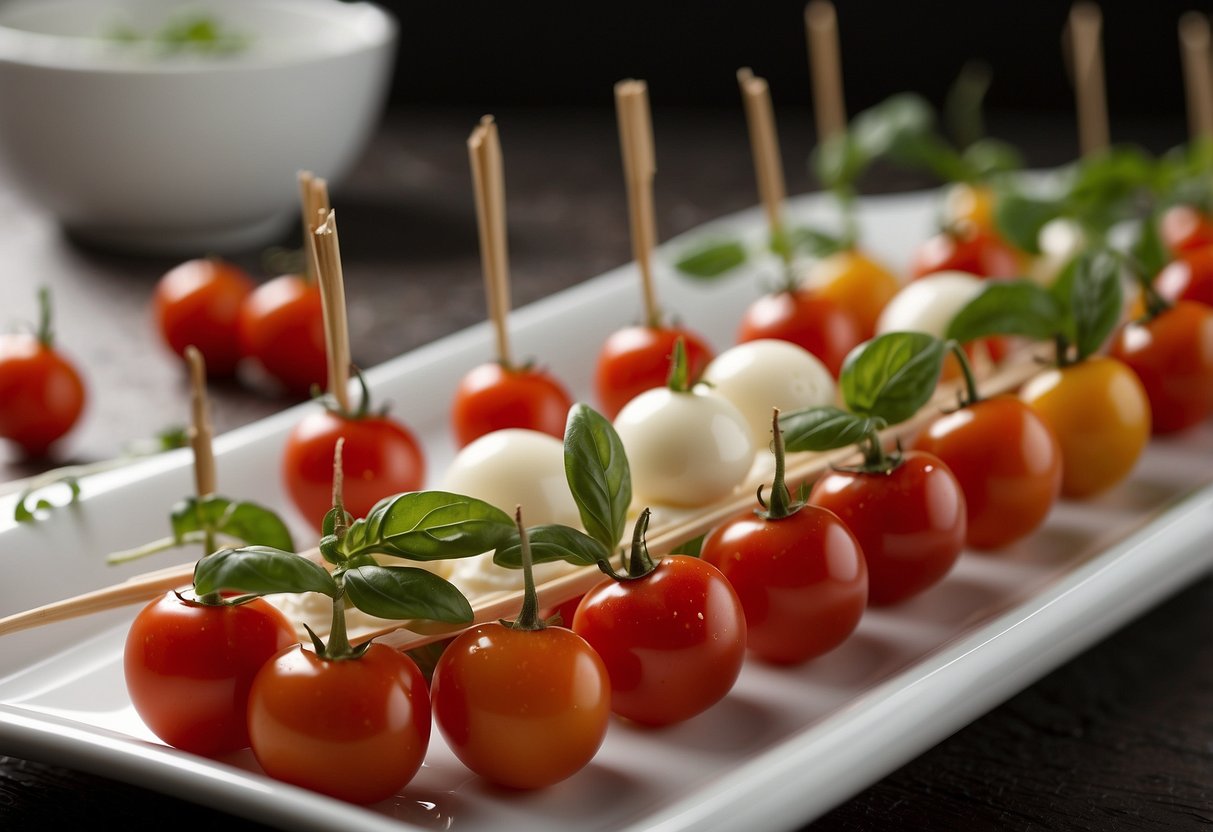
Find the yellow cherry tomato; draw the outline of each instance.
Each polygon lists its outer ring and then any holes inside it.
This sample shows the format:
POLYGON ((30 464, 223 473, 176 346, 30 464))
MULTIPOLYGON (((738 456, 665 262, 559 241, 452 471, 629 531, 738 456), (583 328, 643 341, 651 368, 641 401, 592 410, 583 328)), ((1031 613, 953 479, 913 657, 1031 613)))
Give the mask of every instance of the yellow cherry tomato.
POLYGON ((992 189, 987 185, 958 182, 949 187, 944 197, 944 214, 949 224, 966 221, 983 230, 990 231, 995 229, 994 216, 995 199, 992 189))
POLYGON ((1061 446, 1063 461, 1062 496, 1084 499, 1109 489, 1128 476, 1146 446, 1151 430, 1151 411, 1145 389, 1132 370, 1121 361, 1103 356, 1094 356, 1072 365, 1046 370, 1027 382, 1020 391, 1020 397, 1052 427, 1061 446))
POLYGON ((849 311, 858 323, 862 340, 868 340, 875 334, 877 321, 884 307, 901 288, 900 282, 892 272, 871 258, 854 249, 847 249, 830 255, 815 262, 806 276, 806 285, 818 294, 828 298, 849 311))

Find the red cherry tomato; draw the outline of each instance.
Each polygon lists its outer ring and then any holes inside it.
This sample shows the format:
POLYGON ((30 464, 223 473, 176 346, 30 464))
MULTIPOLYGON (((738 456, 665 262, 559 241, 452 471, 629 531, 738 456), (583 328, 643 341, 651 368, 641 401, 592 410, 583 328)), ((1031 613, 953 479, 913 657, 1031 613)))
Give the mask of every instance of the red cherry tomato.
POLYGON ((323 659, 298 644, 265 663, 254 679, 248 704, 248 727, 252 750, 263 770, 271 777, 352 803, 369 804, 390 798, 411 781, 421 766, 428 748, 431 731, 430 699, 424 677, 412 659, 386 645, 373 643, 361 657, 336 660, 323 659))
POLYGON ((863 340, 860 326, 853 315, 833 300, 814 290, 802 289, 794 291, 780 291, 767 294, 754 301, 744 312, 736 337, 738 343, 768 338, 785 340, 799 345, 815 355, 836 379, 848 353, 863 340))
POLYGON ((1137 375, 1145 389, 1150 405, 1152 433, 1161 434, 1183 430, 1199 423, 1213 414, 1213 308, 1191 301, 1182 300, 1156 316, 1145 320, 1127 322, 1116 332, 1108 354, 1128 365, 1137 375))
POLYGON ((307 397, 314 386, 324 390, 327 383, 327 361, 322 305, 319 287, 299 275, 281 275, 261 285, 244 300, 239 317, 239 333, 242 352, 292 396, 307 397))
POLYGON ((124 670, 127 689, 134 708, 148 728, 168 745, 197 754, 214 757, 249 746, 246 717, 249 692, 255 675, 268 660, 298 640, 293 626, 279 610, 260 599, 237 605, 207 605, 180 598, 171 591, 144 607, 134 620, 125 642, 124 670))
POLYGON ((179 356, 184 357, 186 347, 192 344, 201 352, 209 375, 217 377, 233 374, 241 357, 238 325, 241 307, 254 288, 254 283, 243 269, 232 263, 216 258, 188 260, 165 273, 157 283, 153 295, 153 312, 157 328, 165 343, 179 356))
POLYGON ((834 469, 822 476, 812 487, 808 502, 833 511, 853 531, 859 541, 869 570, 869 602, 876 607, 894 604, 921 593, 947 576, 964 548, 966 533, 966 514, 963 490, 953 473, 936 457, 913 449, 904 453, 900 464, 886 474, 834 469))
POLYGON ((675 554, 661 559, 654 571, 642 578, 624 581, 608 578, 585 594, 571 625, 601 655, 611 679, 613 713, 645 725, 666 725, 689 719, 720 701, 732 688, 740 672, 746 651, 746 625, 744 612, 734 590, 717 568, 697 558, 675 554))
POLYGON ((1178 204, 1168 208, 1161 218, 1159 227, 1160 235, 1165 246, 1173 253, 1185 252, 1213 245, 1213 221, 1203 212, 1194 206, 1185 204, 1178 204))
POLYGON ((958 479, 965 496, 968 546, 978 549, 996 549, 1029 535, 1043 523, 1058 498, 1062 480, 1062 457, 1059 443, 1051 428, 1032 410, 1014 395, 1001 395, 982 400, 935 418, 914 440, 912 447, 941 459, 958 479))
POLYGON ((1213 245, 1183 252, 1163 268, 1155 278, 1154 285, 1157 290, 1164 298, 1173 303, 1179 300, 1197 301, 1208 306, 1213 306, 1213 245))
POLYGON ((29 457, 43 456, 53 443, 68 433, 78 422, 86 402, 86 389, 79 373, 73 363, 37 335, 26 333, 0 334, 0 436, 19 445, 29 457))
POLYGON ((858 540, 836 515, 817 506, 805 505, 787 517, 768 520, 747 509, 713 529, 704 540, 700 557, 720 569, 736 591, 745 613, 748 648, 761 658, 775 663, 796 664, 824 654, 844 642, 857 626, 868 603, 868 571, 858 540))
POLYGON ((461 380, 452 405, 452 426, 457 443, 461 447, 490 432, 510 428, 531 429, 562 439, 572 399, 564 386, 548 372, 532 368, 509 369, 497 361, 476 366, 461 380))
POLYGON ((364 517, 379 500, 386 496, 421 489, 425 483, 426 469, 422 449, 415 436, 407 427, 386 416, 347 417, 326 409, 318 409, 304 416, 288 436, 284 447, 282 474, 287 493, 299 513, 319 531, 333 500, 333 463, 335 447, 339 438, 345 437, 342 456, 344 506, 354 518, 364 517))
POLYGON ((701 336, 682 327, 669 327, 629 326, 614 332, 604 343, 599 353, 595 369, 594 388, 602 413, 611 420, 626 403, 640 393, 666 384, 670 372, 675 343, 679 337, 683 337, 686 350, 689 380, 695 382, 714 356, 713 350, 701 336))
POLYGON ((923 242, 916 251, 911 262, 910 273, 912 279, 944 271, 959 271, 986 278, 1008 278, 1020 276, 1024 267, 1017 251, 993 233, 969 224, 961 224, 955 227, 942 231, 923 242))
POLYGON ((432 690, 435 721, 454 754, 470 769, 495 784, 520 789, 542 788, 569 778, 590 762, 603 742, 609 724, 611 691, 606 666, 586 641, 564 627, 551 626, 536 630, 517 629, 491 622, 464 632, 445 649, 435 668, 432 690))

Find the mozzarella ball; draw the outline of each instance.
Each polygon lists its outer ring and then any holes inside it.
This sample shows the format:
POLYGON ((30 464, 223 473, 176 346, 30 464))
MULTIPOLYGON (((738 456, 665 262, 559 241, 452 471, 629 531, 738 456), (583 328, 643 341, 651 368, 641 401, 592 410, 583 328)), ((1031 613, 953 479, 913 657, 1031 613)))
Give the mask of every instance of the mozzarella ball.
POLYGON ((905 331, 922 332, 941 338, 945 337, 947 330, 954 316, 984 288, 982 279, 967 272, 955 271, 943 271, 911 281, 898 292, 885 307, 878 321, 877 334, 905 331))
POLYGON ((1056 218, 1046 223, 1040 230, 1037 238, 1040 254, 1035 257, 1028 272, 1028 277, 1043 286, 1049 286, 1055 281, 1067 264, 1087 247, 1086 235, 1079 223, 1070 218, 1056 218))

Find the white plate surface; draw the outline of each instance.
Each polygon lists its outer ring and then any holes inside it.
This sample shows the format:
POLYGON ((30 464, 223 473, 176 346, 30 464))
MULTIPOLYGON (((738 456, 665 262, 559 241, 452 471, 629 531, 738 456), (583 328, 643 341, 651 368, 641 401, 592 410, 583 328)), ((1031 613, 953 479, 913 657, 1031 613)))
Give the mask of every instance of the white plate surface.
MULTIPOLYGON (((868 611, 856 633, 834 653, 793 670, 748 661, 731 695, 709 711, 679 726, 647 731, 616 720, 592 765, 562 784, 536 793, 509 793, 486 785, 459 764, 436 731, 423 771, 398 797, 372 807, 351 806, 264 778, 248 751, 215 762, 167 748, 145 729, 128 702, 121 673, 121 644, 134 607, 7 636, 0 652, 0 753, 41 759, 100 773, 291 829, 618 830, 785 829, 817 817, 1002 701, 1213 566, 1213 423, 1179 438, 1154 441, 1128 481, 1093 501, 1060 503, 1039 532, 997 554, 966 553, 945 581, 904 605, 868 611)), ((83 501, 36 524, 11 524, 11 499, 0 502, 0 566, 8 577, 0 595, 0 616, 95 588, 157 566, 191 561, 198 553, 183 552, 122 567, 105 566, 104 555, 166 534, 169 507, 192 488, 189 453, 183 450, 85 481, 83 501)), ((591 401, 588 380, 597 347, 612 330, 639 318, 640 294, 635 269, 626 266, 514 313, 511 323, 516 351, 549 365, 582 400, 591 401)), ((447 405, 460 374, 492 355, 488 325, 461 332, 369 371, 373 392, 423 437, 435 483, 455 452, 446 425, 447 405)), ((290 516, 277 474, 281 442, 309 403, 216 439, 220 492, 270 503, 290 516)), ((706 285, 660 270, 657 294, 666 306, 724 350, 745 305, 775 281, 774 271, 757 267, 706 285)), ((905 264, 912 246, 931 232, 935 194, 864 199, 860 215, 866 247, 895 268, 905 264)), ((665 261, 693 240, 721 232, 762 239, 762 216, 753 209, 706 226, 662 248, 665 261)), ((813 194, 790 201, 788 213, 800 221, 830 225, 833 205, 813 194)))

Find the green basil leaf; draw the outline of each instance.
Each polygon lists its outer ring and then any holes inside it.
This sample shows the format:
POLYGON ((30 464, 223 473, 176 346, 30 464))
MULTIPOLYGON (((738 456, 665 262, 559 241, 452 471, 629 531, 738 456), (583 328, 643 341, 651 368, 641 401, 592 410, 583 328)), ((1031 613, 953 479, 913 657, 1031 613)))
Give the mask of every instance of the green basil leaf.
POLYGON ((834 406, 822 406, 781 414, 779 418, 780 429, 786 451, 791 452, 831 450, 857 444, 885 425, 880 419, 854 414, 834 406))
MULTIPOLYGON (((600 541, 568 526, 557 524, 550 524, 528 528, 527 535, 533 563, 564 561, 579 565, 592 565, 609 558, 614 547, 608 548, 600 541)), ((499 547, 494 554, 494 563, 509 568, 522 569, 522 552, 520 539, 516 536, 513 540, 499 547)))
POLYGON ((849 131, 861 155, 870 160, 893 154, 915 140, 934 131, 935 121, 933 110, 925 98, 914 93, 898 93, 854 116, 849 131))
POLYGON ((744 264, 747 259, 746 249, 740 242, 732 240, 710 242, 683 254, 674 264, 677 270, 688 276, 706 279, 718 277, 744 264))
POLYGON ((979 293, 953 317, 946 333, 947 338, 963 343, 994 335, 1016 335, 1035 340, 1050 339, 1065 331, 1064 309, 1046 289, 1027 279, 1012 280, 987 280, 979 293))
POLYGON ((235 549, 227 548, 201 558, 196 564, 194 574, 194 589, 200 596, 224 590, 233 590, 251 594, 295 593, 316 592, 335 598, 340 591, 336 582, 323 567, 297 554, 262 546, 250 546, 235 549))
POLYGON ((989 66, 983 62, 969 61, 962 67, 961 71, 948 90, 945 100, 943 114, 950 134, 957 147, 967 149, 985 135, 983 111, 984 100, 990 86, 992 73, 989 66))
POLYGON ((792 252, 803 251, 810 256, 816 258, 823 258, 835 253, 846 250, 852 246, 852 242, 844 235, 833 234, 806 227, 794 227, 786 232, 787 244, 792 252))
POLYGON ((391 620, 420 619, 453 623, 466 623, 473 620, 473 612, 467 598, 452 584, 434 573, 415 567, 368 565, 361 565, 343 572, 346 593, 352 605, 373 616, 391 620))
POLYGON ((1094 354, 1102 345, 1120 320, 1123 310, 1123 295, 1120 260, 1109 250, 1096 249, 1086 251, 1076 259, 1070 286, 1069 312, 1073 322, 1074 343, 1080 360, 1094 354))
POLYGON ((678 554, 693 557, 700 557, 706 534, 703 534, 685 541, 673 547, 670 554, 678 554))
POLYGON ((846 405, 856 414, 879 418, 889 425, 896 424, 912 416, 931 399, 941 374, 945 347, 941 340, 922 332, 892 332, 880 335, 859 346, 848 355, 840 372, 839 385, 846 405))
POLYGON ((1012 188, 1002 188, 996 192, 994 208, 994 221, 1001 235, 1018 248, 1032 254, 1041 254, 1039 239, 1041 230, 1048 222, 1061 216, 1063 207, 1060 200, 1029 197, 1012 188))
POLYGON ((221 496, 212 495, 201 498, 190 497, 180 501, 174 507, 170 516, 170 524, 176 545, 182 545, 187 533, 203 531, 208 527, 215 532, 229 536, 247 544, 265 546, 287 551, 294 551, 295 547, 288 527, 273 511, 254 503, 234 500, 221 496))
POLYGON ((1105 231, 1118 221, 1135 216, 1137 205, 1143 193, 1153 193, 1158 181, 1158 169, 1148 155, 1136 147, 1116 147, 1101 153, 1085 157, 1074 166, 1065 201, 1067 214, 1078 218, 1089 228, 1105 231))
POLYGON ((1009 143, 994 138, 982 138, 967 146, 962 154, 962 160, 977 180, 984 180, 996 175, 1021 170, 1024 166, 1023 158, 1018 149, 1009 143))
POLYGON ((1139 233, 1131 248, 1130 254, 1145 275, 1157 275, 1170 259, 1170 255, 1161 237, 1160 230, 1160 212, 1154 212, 1145 217, 1138 225, 1139 233))
POLYGON ((624 447, 611 422, 588 405, 576 402, 568 413, 564 438, 564 463, 566 478, 586 533, 612 552, 622 539, 627 527, 627 514, 632 498, 630 468, 624 447))
POLYGON ((376 553, 422 561, 469 557, 494 549, 514 532, 515 521, 503 511, 479 499, 443 491, 419 491, 394 495, 379 502, 365 518, 352 523, 342 547, 348 557, 376 553))
POLYGON ((894 162, 908 167, 926 170, 942 180, 948 182, 970 181, 975 178, 975 174, 964 158, 939 137, 932 133, 916 134, 909 133, 902 135, 886 155, 894 162))
POLYGON ((810 170, 826 189, 834 190, 851 187, 873 161, 859 146, 848 130, 823 139, 813 150, 810 159, 810 170))

